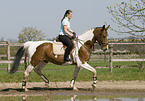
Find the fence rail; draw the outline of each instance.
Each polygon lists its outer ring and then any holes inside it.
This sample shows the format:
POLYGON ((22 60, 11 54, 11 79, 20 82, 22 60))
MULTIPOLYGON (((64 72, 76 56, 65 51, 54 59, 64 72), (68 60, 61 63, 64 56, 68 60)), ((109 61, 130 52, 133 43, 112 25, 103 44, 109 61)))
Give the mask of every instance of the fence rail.
POLYGON ((145 61, 145 59, 114 59, 111 61, 145 61))
MULTIPOLYGON (((1 63, 9 64, 14 62, 13 61, 3 60, 1 61, 0 62, 1 63)), ((23 59, 21 62, 20 60, 20 63, 24 63, 23 59)))

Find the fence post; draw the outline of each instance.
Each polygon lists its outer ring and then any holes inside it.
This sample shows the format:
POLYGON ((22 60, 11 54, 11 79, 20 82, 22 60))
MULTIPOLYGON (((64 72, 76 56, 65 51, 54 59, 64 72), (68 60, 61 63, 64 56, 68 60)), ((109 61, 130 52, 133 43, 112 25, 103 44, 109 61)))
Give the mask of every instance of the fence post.
POLYGON ((106 51, 104 51, 104 63, 106 63, 106 51))
MULTIPOLYGON (((7 52, 8 56, 8 61, 10 61, 10 41, 6 42, 8 43, 8 52, 7 50, 8 54, 7 52)), ((10 70, 10 63, 8 63, 8 70, 7 68, 9 74, 10 70)))
POLYGON ((110 44, 110 48, 109 46, 110 52, 110 61, 109 59, 110 66, 109 67, 111 73, 112 71, 113 63, 112 65, 113 57, 113 44, 110 44))

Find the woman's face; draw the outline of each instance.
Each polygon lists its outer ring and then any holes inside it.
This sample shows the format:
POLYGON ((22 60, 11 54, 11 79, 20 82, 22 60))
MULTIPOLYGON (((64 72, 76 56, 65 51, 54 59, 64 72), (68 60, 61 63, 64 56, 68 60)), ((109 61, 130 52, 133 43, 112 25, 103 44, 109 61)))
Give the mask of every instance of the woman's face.
POLYGON ((68 19, 71 19, 72 15, 71 11, 69 14, 67 14, 68 19))

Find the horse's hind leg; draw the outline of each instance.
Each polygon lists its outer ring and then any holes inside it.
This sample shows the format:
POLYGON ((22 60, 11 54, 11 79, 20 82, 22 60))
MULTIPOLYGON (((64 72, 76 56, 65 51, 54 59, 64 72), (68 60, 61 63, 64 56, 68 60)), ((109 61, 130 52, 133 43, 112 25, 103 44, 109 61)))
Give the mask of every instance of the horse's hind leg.
POLYGON ((28 77, 30 72, 33 70, 34 66, 33 66, 30 64, 26 69, 24 73, 24 79, 22 85, 23 90, 27 91, 26 82, 26 81, 28 77))
POLYGON ((49 81, 41 72, 41 71, 43 68, 47 63, 48 62, 42 61, 40 62, 39 62, 37 66, 34 70, 43 80, 46 84, 48 86, 49 85, 49 81))
POLYGON ((28 65, 28 55, 26 51, 25 54, 25 60, 24 58, 25 69, 25 71, 28 65))
POLYGON ((25 63, 25 71, 28 65, 28 59, 27 58, 29 57, 25 56, 24 65, 25 63))
POLYGON ((75 86, 75 81, 78 75, 78 73, 80 69, 81 68, 76 66, 74 71, 73 78, 71 82, 71 87, 73 87, 73 90, 78 90, 75 86))

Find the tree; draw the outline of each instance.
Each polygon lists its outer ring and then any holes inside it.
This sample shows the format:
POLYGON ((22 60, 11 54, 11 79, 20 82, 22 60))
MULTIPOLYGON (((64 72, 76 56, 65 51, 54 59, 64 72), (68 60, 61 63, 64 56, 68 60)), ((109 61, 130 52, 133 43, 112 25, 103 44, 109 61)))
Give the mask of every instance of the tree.
POLYGON ((42 33, 41 29, 39 32, 36 28, 30 27, 26 27, 22 29, 21 34, 20 32, 18 38, 20 39, 17 41, 22 42, 31 41, 44 40, 44 38, 47 37, 43 34, 45 33, 42 33))
POLYGON ((110 7, 107 7, 109 12, 109 13, 114 17, 110 19, 115 23, 118 24, 118 28, 117 29, 111 28, 111 29, 120 34, 120 33, 124 34, 122 33, 127 33, 136 37, 144 38, 145 36, 145 25, 144 27, 145 21, 145 13, 144 15, 145 9, 145 1, 143 0, 130 0, 130 2, 129 3, 123 2, 120 4, 116 4, 112 9, 111 5, 110 7))
POLYGON ((3 36, 0 40, 1 42, 4 41, 4 37, 3 36))

